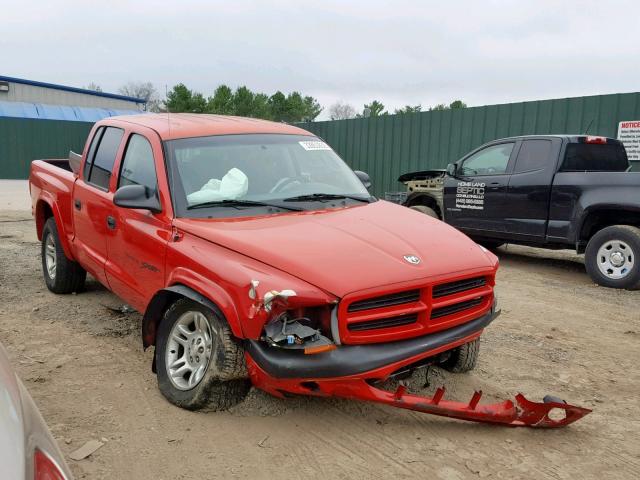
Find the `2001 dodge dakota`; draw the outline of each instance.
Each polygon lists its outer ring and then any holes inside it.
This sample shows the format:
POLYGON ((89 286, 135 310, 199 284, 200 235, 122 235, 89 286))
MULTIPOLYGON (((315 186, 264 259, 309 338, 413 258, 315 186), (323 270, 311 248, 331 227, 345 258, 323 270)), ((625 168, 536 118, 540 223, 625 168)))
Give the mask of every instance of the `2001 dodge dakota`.
POLYGON ((296 127, 252 119, 186 114, 144 115, 105 119, 94 126, 81 156, 71 153, 68 160, 42 160, 31 163, 30 189, 38 236, 42 242, 42 263, 45 283, 55 294, 82 290, 87 272, 143 315, 143 347, 155 346, 154 365, 160 390, 169 401, 187 409, 223 409, 243 399, 251 383, 275 395, 286 393, 343 396, 463 419, 513 425, 563 426, 589 413, 551 396, 542 403, 529 402, 522 396, 495 405, 479 405, 480 391, 467 403, 444 400, 442 388, 431 399, 408 394, 401 386, 395 393, 379 388, 378 382, 435 362, 458 373, 475 367, 480 333, 498 314, 493 290, 498 258, 450 226, 410 210, 372 197, 367 191, 368 175, 352 171, 322 140, 296 127))

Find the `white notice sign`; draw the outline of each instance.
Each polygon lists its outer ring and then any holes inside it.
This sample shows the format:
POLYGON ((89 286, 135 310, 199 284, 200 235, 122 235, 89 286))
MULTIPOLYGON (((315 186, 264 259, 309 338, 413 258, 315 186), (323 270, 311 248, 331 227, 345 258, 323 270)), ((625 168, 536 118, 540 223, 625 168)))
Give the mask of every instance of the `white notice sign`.
POLYGON ((619 123, 618 134, 617 138, 624 143, 628 158, 631 161, 640 161, 640 120, 636 121, 623 121, 619 123))

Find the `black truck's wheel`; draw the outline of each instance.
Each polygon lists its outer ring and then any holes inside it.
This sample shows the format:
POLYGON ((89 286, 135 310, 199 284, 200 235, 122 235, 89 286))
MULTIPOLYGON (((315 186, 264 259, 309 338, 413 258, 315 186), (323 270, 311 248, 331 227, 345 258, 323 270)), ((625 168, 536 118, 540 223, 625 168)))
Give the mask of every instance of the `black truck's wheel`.
POLYGON ((479 338, 468 343, 462 345, 452 350, 449 358, 440 365, 445 369, 455 373, 461 373, 470 371, 475 368, 479 354, 479 338))
POLYGON ((50 217, 46 222, 43 228, 41 250, 42 264, 43 274, 47 288, 54 293, 63 294, 77 292, 83 289, 86 278, 86 271, 77 263, 67 258, 62 247, 54 218, 50 217))
POLYGON ((475 242, 489 250, 494 250, 503 245, 504 245, 505 242, 497 240, 491 240, 479 238, 472 238, 475 242))
POLYGON ((420 212, 431 217, 438 219, 439 217, 435 210, 427 206, 423 205, 413 205, 409 207, 409 208, 420 212))
POLYGON ((600 285, 613 288, 635 289, 640 288, 640 228, 624 225, 608 226, 597 232, 588 242, 585 254, 585 264, 587 272, 594 282, 600 285))
POLYGON ((247 375, 243 349, 232 336, 230 329, 223 318, 204 306, 188 299, 180 299, 167 310, 161 322, 156 341, 156 359, 158 383, 161 393, 172 403, 180 407, 191 410, 204 409, 214 411, 227 409, 243 400, 250 387, 247 375))

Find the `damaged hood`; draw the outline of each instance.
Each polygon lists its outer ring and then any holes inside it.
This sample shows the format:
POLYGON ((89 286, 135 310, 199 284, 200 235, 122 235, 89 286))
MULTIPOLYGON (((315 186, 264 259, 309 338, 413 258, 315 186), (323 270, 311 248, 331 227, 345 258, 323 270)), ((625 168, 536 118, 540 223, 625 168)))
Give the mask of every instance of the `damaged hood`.
POLYGON ((295 276, 338 297, 354 292, 385 285, 422 279, 431 280, 463 272, 489 269, 494 266, 489 255, 465 235, 444 223, 416 211, 384 201, 378 201, 373 203, 338 209, 280 214, 270 216, 215 219, 175 219, 175 226, 184 231, 242 254, 295 276), (413 264, 404 257, 415 262, 414 256, 420 259, 418 264, 413 264))

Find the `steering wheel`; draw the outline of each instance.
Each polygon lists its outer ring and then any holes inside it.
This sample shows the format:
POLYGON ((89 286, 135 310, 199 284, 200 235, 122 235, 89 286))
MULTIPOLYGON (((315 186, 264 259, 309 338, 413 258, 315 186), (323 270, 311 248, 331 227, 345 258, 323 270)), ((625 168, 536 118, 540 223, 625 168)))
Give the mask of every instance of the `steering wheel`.
POLYGON ((302 177, 297 176, 295 177, 285 177, 281 179, 270 189, 269 193, 275 193, 280 192, 285 189, 285 187, 296 182, 301 184, 303 179, 302 177))

